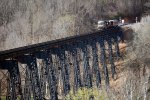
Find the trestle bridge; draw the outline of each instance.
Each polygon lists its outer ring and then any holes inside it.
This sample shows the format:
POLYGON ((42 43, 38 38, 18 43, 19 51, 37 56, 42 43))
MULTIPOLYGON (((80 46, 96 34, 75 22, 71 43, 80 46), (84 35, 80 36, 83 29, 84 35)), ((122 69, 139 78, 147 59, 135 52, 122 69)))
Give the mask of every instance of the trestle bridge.
POLYGON ((47 94, 50 100, 58 100, 60 96, 66 96, 72 88, 75 92, 78 88, 85 87, 89 88, 96 87, 100 88, 102 79, 103 80, 104 78, 106 86, 109 86, 109 76, 114 77, 116 73, 114 61, 115 61, 121 57, 121 54, 119 48, 119 42, 123 40, 123 33, 120 27, 116 26, 113 26, 96 32, 83 35, 69 37, 52 41, 32 45, 18 48, 4 51, 0 51, 0 93, 1 99, 5 97, 8 100, 18 100, 16 99, 25 100, 31 100, 32 97, 35 100, 43 100, 47 94), (110 67, 110 74, 109 71, 108 64, 110 67))

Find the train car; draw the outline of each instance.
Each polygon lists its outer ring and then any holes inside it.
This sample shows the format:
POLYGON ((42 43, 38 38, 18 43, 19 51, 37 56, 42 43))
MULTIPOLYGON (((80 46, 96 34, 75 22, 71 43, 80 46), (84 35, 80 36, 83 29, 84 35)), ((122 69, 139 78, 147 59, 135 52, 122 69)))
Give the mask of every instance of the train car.
POLYGON ((113 20, 111 20, 107 21, 111 24, 112 22, 113 26, 115 26, 119 24, 119 21, 115 19, 113 20))
POLYGON ((98 22, 97 29, 99 30, 105 27, 105 21, 103 20, 99 20, 98 22))

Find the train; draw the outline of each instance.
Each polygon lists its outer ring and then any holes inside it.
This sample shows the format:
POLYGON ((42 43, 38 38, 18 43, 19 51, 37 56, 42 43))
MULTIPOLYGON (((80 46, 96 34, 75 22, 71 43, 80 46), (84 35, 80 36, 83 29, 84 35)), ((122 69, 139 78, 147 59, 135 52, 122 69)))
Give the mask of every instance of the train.
POLYGON ((102 29, 106 27, 120 25, 118 24, 123 23, 117 20, 99 20, 97 24, 97 29, 102 29))
POLYGON ((120 20, 114 19, 112 20, 99 20, 97 24, 97 29, 100 30, 107 27, 112 26, 122 26, 127 24, 124 19, 120 20))

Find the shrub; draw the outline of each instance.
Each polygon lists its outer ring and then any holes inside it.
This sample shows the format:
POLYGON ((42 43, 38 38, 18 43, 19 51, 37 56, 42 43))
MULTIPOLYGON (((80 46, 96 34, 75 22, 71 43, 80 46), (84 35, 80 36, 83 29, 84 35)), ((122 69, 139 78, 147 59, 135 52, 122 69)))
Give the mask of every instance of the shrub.
POLYGON ((107 95, 105 90, 93 88, 80 88, 79 90, 78 88, 78 92, 77 90, 75 94, 73 90, 71 90, 67 96, 66 95, 65 100, 94 100, 92 99, 97 100, 108 100, 107 95))

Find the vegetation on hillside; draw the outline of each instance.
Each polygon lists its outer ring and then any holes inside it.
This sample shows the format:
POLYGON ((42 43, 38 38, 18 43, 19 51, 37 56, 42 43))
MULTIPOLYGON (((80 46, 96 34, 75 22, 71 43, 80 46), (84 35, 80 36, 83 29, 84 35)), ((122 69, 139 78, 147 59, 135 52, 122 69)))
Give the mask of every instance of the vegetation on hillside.
POLYGON ((93 31, 94 24, 97 24, 98 19, 105 19, 116 18, 120 16, 135 16, 141 14, 143 10, 143 5, 145 1, 146 0, 45 0, 1 0, 0 7, 0 50, 4 50, 18 47, 46 41, 53 40, 57 38, 67 37, 69 35, 83 34, 84 33, 93 31), (55 34, 59 32, 59 37, 55 34), (67 21, 66 18, 70 18, 67 21), (61 25, 62 27, 59 26, 61 25))

